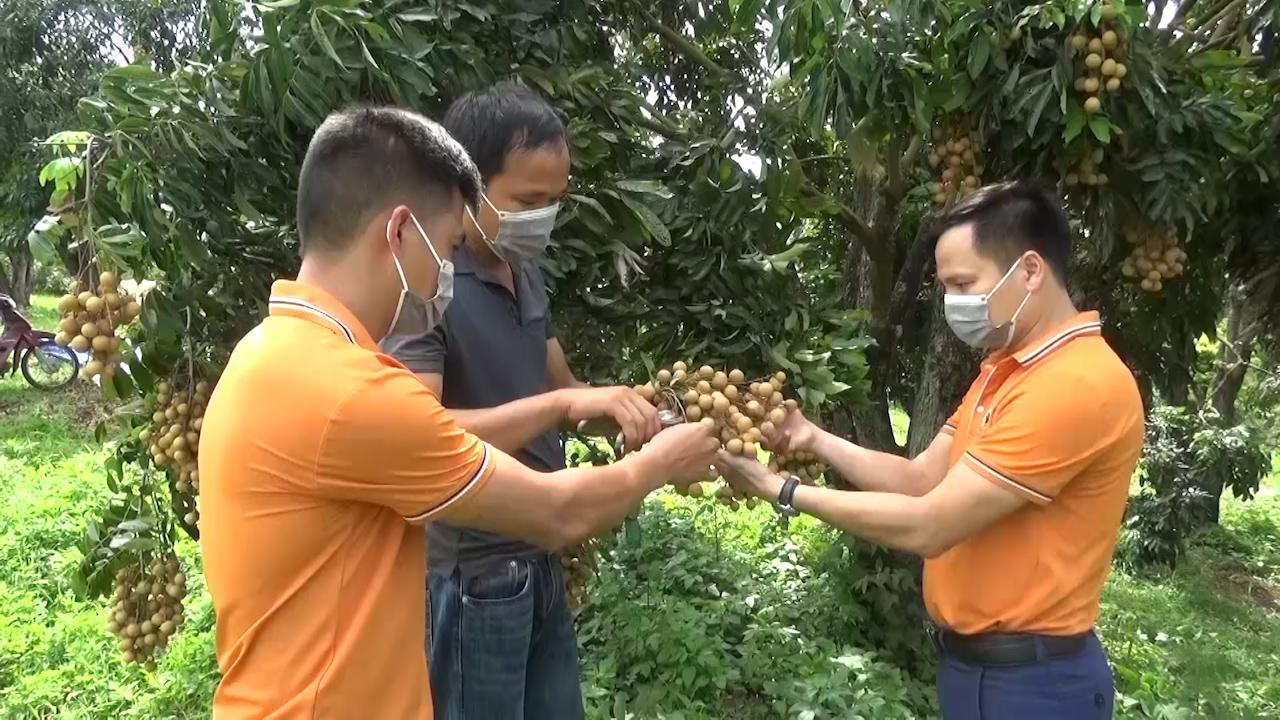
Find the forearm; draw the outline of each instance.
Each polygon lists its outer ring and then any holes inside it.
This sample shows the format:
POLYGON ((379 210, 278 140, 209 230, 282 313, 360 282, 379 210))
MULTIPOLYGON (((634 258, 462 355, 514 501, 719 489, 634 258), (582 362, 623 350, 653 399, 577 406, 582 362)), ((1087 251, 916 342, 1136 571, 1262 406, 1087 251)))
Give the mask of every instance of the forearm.
POLYGON ((571 546, 603 533, 616 526, 635 509, 649 493, 659 488, 663 483, 660 473, 649 469, 641 452, 626 457, 620 461, 607 466, 585 466, 563 470, 552 474, 556 489, 552 504, 554 511, 550 517, 556 546, 553 550, 571 546))
POLYGON ((450 409, 449 413, 460 426, 491 445, 508 453, 513 453, 528 445, 532 440, 546 432, 560 427, 566 417, 567 407, 563 394, 553 391, 507 403, 496 407, 470 410, 450 409))
POLYGON ((923 498, 897 493, 855 491, 851 492, 802 485, 796 489, 794 504, 799 511, 812 515, 833 526, 870 542, 927 557, 936 556, 942 549, 932 530, 927 503, 923 498))
POLYGON ((868 449, 824 431, 819 431, 813 443, 813 452, 861 490, 871 492, 900 494, 918 496, 927 493, 930 487, 921 476, 921 468, 915 463, 900 456, 868 449))

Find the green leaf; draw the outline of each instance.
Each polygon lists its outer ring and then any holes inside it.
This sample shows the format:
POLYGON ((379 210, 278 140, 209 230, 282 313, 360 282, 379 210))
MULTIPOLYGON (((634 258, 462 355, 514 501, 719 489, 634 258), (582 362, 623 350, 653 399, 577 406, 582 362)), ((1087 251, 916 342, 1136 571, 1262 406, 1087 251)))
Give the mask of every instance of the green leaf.
POLYGON ((155 82, 161 80, 163 76, 150 68, 139 64, 132 64, 119 67, 107 72, 103 76, 103 81, 118 80, 136 82, 155 82))
POLYGON ((335 63, 344 69, 347 68, 335 50, 327 33, 320 21, 318 12, 313 12, 310 18, 310 24, 313 34, 323 50, 335 63))
POLYGON ((985 68, 991 53, 991 41, 989 35, 981 31, 970 46, 968 58, 968 72, 971 78, 976 79, 985 68))
POLYGON ((1092 135, 1098 140, 1105 144, 1109 144, 1111 137, 1111 125, 1107 118, 1100 114, 1094 114, 1089 118, 1088 125, 1092 135))
POLYGON ((1069 143, 1078 136, 1079 136, 1086 124, 1086 114, 1078 102, 1068 103, 1066 119, 1063 132, 1063 138, 1064 142, 1069 143))
POLYGON ((670 231, 653 210, 646 205, 627 196, 623 196, 622 200, 633 212, 653 239, 664 247, 670 246, 671 242, 670 231))

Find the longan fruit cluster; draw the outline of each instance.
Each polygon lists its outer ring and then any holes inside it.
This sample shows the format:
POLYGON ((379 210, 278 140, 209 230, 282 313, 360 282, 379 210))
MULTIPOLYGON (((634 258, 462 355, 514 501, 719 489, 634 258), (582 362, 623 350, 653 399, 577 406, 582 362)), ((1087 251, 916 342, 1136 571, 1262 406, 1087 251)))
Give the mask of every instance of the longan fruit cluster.
POLYGON ((804 451, 788 454, 777 454, 770 460, 769 465, 770 470, 775 473, 795 475, 804 483, 811 485, 816 483, 822 476, 825 471, 825 467, 814 453, 804 451))
POLYGON ((1085 151, 1078 162, 1065 175, 1065 182, 1068 187, 1074 187, 1082 184, 1089 187, 1099 187, 1109 185, 1109 176, 1099 168, 1106 157, 1103 148, 1090 148, 1086 147, 1085 151))
POLYGON ((1127 234, 1133 249, 1122 265, 1121 270, 1124 277, 1138 281, 1142 289, 1148 292, 1161 292, 1165 282, 1184 274, 1187 253, 1178 244, 1177 238, 1172 230, 1159 230, 1147 227, 1130 229, 1127 234))
POLYGON ((116 335, 116 330, 134 321, 141 314, 140 304, 128 294, 119 290, 115 274, 108 271, 100 274, 97 294, 87 289, 78 281, 72 283, 68 293, 60 298, 57 307, 62 316, 55 339, 58 345, 80 352, 92 352, 92 359, 83 367, 81 375, 86 381, 101 375, 105 379, 112 377, 122 360, 120 339, 116 335))
POLYGON ((1084 24, 1069 39, 1071 51, 1076 58, 1077 76, 1074 83, 1075 90, 1085 98, 1083 102, 1085 111, 1090 114, 1098 113, 1102 107, 1102 98, 1108 93, 1114 94, 1120 91, 1128 70, 1123 61, 1127 57, 1123 29, 1116 21, 1118 9, 1108 1, 1103 3, 1100 13, 1100 23, 1091 29, 1084 24))
MULTIPOLYGON (((673 366, 658 371, 653 382, 635 387, 640 395, 660 408, 679 410, 687 422, 701 422, 717 432, 724 451, 758 460, 760 450, 768 450, 767 438, 775 428, 786 420, 787 413, 798 408, 797 401, 784 398, 783 391, 787 382, 787 374, 781 371, 749 382, 741 369, 722 371, 705 364, 693 372, 685 362, 676 362, 673 366)), ((731 487, 724 485, 714 491, 714 497, 733 510, 744 504, 750 509, 756 506, 757 500, 744 498, 731 487)), ((693 497, 703 497, 707 492, 701 483, 694 483, 685 488, 676 486, 676 492, 693 497)))
POLYGON ((982 185, 983 160, 978 135, 966 118, 945 126, 935 127, 932 132, 932 144, 927 157, 930 167, 939 172, 939 180, 929 184, 933 202, 938 205, 944 205, 975 191, 982 185))
MULTIPOLYGON (((174 391, 174 383, 162 382, 157 385, 155 395, 149 398, 148 409, 152 411, 152 424, 140 432, 139 439, 146 444, 155 464, 170 469, 177 477, 174 487, 177 491, 194 497, 199 495, 200 485, 198 458, 201 429, 211 387, 207 381, 200 381, 181 389, 174 391)), ((199 512, 193 508, 183 519, 188 526, 194 527, 199 522, 199 512)))
POLYGON ((576 612, 581 606, 585 597, 589 581, 598 571, 598 555, 593 541, 589 540, 562 553, 559 558, 566 585, 566 596, 570 610, 576 612))
POLYGON ((154 658, 165 649, 170 639, 183 624, 183 599, 186 594, 186 578, 176 557, 170 555, 156 557, 148 568, 133 566, 122 568, 117 572, 114 600, 108 616, 108 630, 119 639, 119 646, 125 660, 142 664, 149 670, 155 670, 154 658))

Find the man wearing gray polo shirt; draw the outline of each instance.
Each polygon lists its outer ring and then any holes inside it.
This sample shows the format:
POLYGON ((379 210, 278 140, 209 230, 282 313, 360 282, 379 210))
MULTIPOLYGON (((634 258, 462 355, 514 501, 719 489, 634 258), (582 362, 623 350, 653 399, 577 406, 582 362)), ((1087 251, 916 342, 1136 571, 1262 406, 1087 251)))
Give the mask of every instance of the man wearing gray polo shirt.
MULTIPOLYGON (((591 388, 576 380, 554 333, 544 279, 538 267, 568 184, 570 161, 565 128, 549 104, 528 89, 507 82, 459 98, 442 122, 474 158, 485 185, 479 211, 465 220, 466 242, 455 254, 454 302, 435 331, 425 337, 391 338, 383 346, 435 391, 460 425, 536 470, 555 471, 565 466, 560 426, 607 415, 621 425, 628 447, 637 447, 661 429, 654 409, 629 388, 591 388)), ((438 523, 428 526, 430 675, 437 720, 575 719, 583 716, 575 635, 558 558, 524 542, 491 533, 438 523)))

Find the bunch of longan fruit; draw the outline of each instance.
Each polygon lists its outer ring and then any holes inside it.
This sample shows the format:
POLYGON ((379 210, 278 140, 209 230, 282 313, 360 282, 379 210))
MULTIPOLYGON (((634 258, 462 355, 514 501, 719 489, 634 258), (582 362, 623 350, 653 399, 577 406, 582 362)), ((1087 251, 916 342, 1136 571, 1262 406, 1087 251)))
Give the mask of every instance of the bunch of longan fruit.
POLYGON ((118 570, 116 577, 114 601, 108 615, 108 628, 119 640, 119 646, 125 660, 142 664, 149 670, 155 670, 154 658, 165 649, 170 639, 183 624, 183 599, 187 592, 185 576, 176 557, 169 555, 155 557, 148 568, 129 566, 118 570))
POLYGON ((1085 151, 1079 161, 1065 175, 1065 182, 1068 187, 1074 187, 1081 184, 1091 187, 1100 187, 1109 184, 1109 178, 1106 173, 1101 171, 1100 167, 1105 158, 1105 154, 1102 148, 1090 148, 1086 147, 1085 151))
POLYGON ((927 157, 930 167, 939 171, 939 180, 931 183, 928 188, 936 205, 944 205, 975 191, 982 185, 981 178, 984 167, 978 135, 967 119, 960 119, 948 125, 934 128, 932 132, 932 144, 927 157))
POLYGON ((1084 110, 1093 115, 1101 110, 1103 96, 1108 93, 1114 94, 1119 92, 1129 69, 1123 62, 1126 56, 1125 40, 1122 27, 1115 21, 1120 11, 1110 2, 1103 2, 1100 12, 1100 21, 1096 27, 1090 28, 1083 24, 1069 39, 1071 51, 1076 58, 1077 76, 1074 83, 1074 89, 1084 97, 1084 110))
MULTIPOLYGON (((760 450, 767 450, 767 436, 786 419, 787 413, 798 408, 796 400, 783 398, 788 375, 782 371, 748 382, 745 373, 737 368, 724 372, 705 364, 692 372, 685 362, 676 362, 672 367, 658 371, 653 382, 635 387, 640 395, 661 408, 668 408, 682 412, 686 422, 700 422, 717 431, 725 451, 758 460, 760 450)), ((745 503, 750 509, 757 505, 756 498, 746 499, 730 486, 722 485, 713 493, 721 503, 735 510, 745 503)), ((777 471, 797 466, 796 458, 776 456, 771 459, 771 467, 777 471)), ((693 483, 686 488, 676 487, 676 492, 693 497, 702 497, 706 492, 701 483, 693 483)), ((821 466, 811 462, 805 469, 811 480, 821 475, 821 466)))
POLYGON ((1178 244, 1177 237, 1171 229, 1162 231, 1151 227, 1140 227, 1127 230, 1127 235, 1133 249, 1120 268, 1124 277, 1139 281, 1140 287, 1147 292, 1161 292, 1166 281, 1181 276, 1185 269, 1184 264, 1188 256, 1178 244))
MULTIPOLYGON (((206 380, 175 390, 176 383, 162 382, 157 385, 155 395, 149 398, 147 407, 152 413, 152 424, 139 433, 139 439, 146 444, 155 464, 170 469, 177 477, 174 487, 179 492, 194 497, 199 495, 200 485, 198 462, 200 435, 211 388, 206 380)), ((183 519, 188 526, 195 527, 199 520, 199 511, 193 508, 183 519)))
POLYGON ((73 282, 67 294, 61 297, 57 305, 61 318, 55 340, 58 345, 80 352, 92 352, 92 358, 82 369, 81 377, 86 380, 99 376, 109 380, 122 362, 121 341, 116 335, 116 330, 134 321, 141 313, 140 303, 118 288, 116 275, 110 271, 101 273, 96 294, 86 288, 79 281, 73 282))
POLYGON ((581 606, 585 598, 588 582, 598 571, 598 556, 594 540, 588 540, 560 554, 560 562, 566 585, 566 596, 570 610, 576 612, 581 606))

